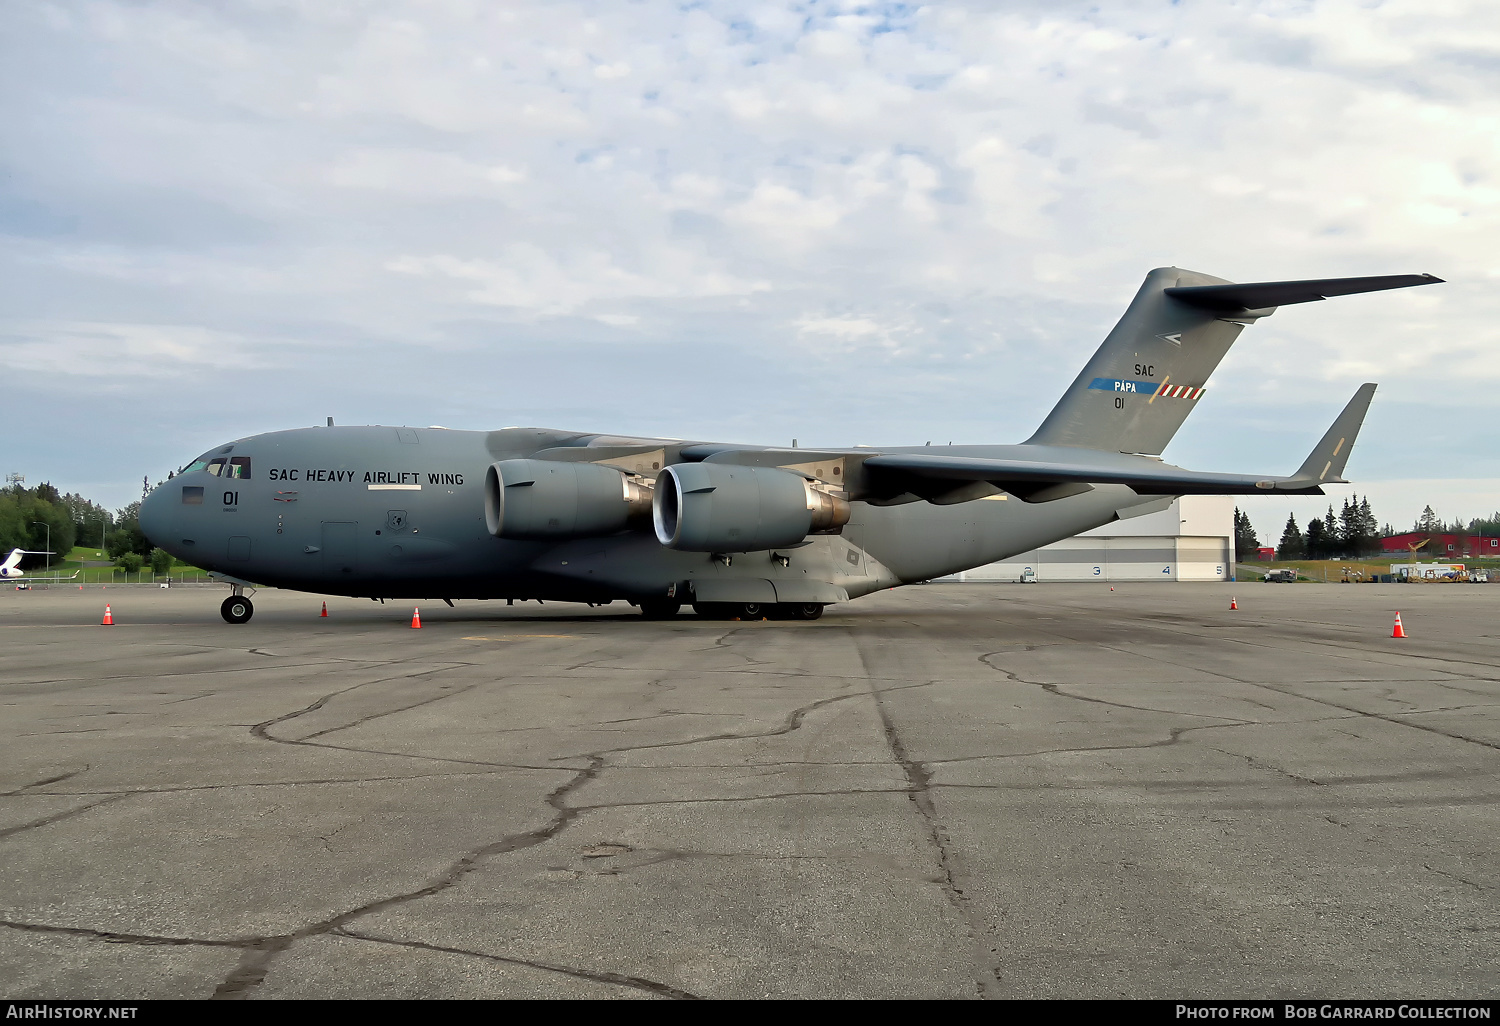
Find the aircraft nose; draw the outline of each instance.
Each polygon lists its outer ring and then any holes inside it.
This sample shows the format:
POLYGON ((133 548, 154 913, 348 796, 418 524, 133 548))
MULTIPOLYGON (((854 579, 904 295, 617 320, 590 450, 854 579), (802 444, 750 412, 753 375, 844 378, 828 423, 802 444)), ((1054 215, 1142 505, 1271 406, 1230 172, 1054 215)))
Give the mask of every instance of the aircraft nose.
POLYGON ((170 528, 168 512, 169 508, 166 495, 166 485, 155 489, 143 499, 138 516, 138 521, 141 531, 154 546, 165 548, 170 528))

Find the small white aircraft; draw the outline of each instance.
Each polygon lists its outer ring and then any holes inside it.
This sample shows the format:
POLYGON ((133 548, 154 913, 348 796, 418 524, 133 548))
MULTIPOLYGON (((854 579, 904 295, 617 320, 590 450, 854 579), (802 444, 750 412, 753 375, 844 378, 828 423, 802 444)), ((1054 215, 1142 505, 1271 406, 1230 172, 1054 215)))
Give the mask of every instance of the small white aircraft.
MULTIPOLYGON (((20 570, 18 565, 22 556, 32 554, 51 555, 56 553, 46 551, 34 550, 24 550, 17 548, 11 551, 0 564, 0 579, 15 580, 37 580, 20 570)), ((59 580, 71 579, 79 575, 76 571, 70 578, 55 578, 59 580)))

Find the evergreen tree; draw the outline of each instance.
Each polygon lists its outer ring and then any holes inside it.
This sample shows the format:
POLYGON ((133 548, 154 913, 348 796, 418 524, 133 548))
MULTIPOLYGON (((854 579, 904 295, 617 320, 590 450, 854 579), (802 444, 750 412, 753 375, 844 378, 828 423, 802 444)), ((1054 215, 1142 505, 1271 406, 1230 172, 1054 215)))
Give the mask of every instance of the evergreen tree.
POLYGON ((1259 540, 1247 514, 1236 507, 1234 511, 1235 555, 1236 562, 1241 562, 1255 557, 1260 546, 1259 540))
POLYGON ((1295 560, 1304 558, 1305 552, 1305 543, 1303 535, 1295 521, 1295 516, 1290 514, 1276 552, 1280 560, 1295 560))
POLYGON ((1305 535, 1304 547, 1307 559, 1317 560, 1328 558, 1328 551, 1330 544, 1329 534, 1323 520, 1315 518, 1308 523, 1305 535))
POLYGON ((1427 505, 1413 527, 1413 531, 1419 533, 1438 534, 1442 533, 1442 523, 1433 511, 1431 506, 1427 505))
POLYGON ((1497 511, 1487 518, 1476 518, 1470 521, 1468 527, 1469 533, 1487 536, 1500 536, 1500 511, 1497 511))
MULTIPOLYGON (((1347 559, 1359 550, 1360 536, 1359 509, 1356 501, 1345 498, 1338 520, 1338 532, 1343 554, 1347 559)), ((1357 501, 1357 495, 1352 498, 1357 501)))
POLYGON ((1338 518, 1340 549, 1347 558, 1356 558, 1378 549, 1379 529, 1371 512, 1367 496, 1364 500, 1355 494, 1346 500, 1338 518))

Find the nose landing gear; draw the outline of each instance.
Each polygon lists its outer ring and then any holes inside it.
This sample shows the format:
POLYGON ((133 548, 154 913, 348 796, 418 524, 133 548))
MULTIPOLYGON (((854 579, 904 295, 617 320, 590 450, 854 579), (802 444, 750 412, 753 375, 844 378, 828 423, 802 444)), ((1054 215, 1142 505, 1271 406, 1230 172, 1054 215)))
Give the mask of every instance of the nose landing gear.
POLYGON ((241 624, 249 621, 253 614, 253 606, 249 598, 239 594, 228 597, 221 605, 221 615, 226 622, 233 624, 241 624))

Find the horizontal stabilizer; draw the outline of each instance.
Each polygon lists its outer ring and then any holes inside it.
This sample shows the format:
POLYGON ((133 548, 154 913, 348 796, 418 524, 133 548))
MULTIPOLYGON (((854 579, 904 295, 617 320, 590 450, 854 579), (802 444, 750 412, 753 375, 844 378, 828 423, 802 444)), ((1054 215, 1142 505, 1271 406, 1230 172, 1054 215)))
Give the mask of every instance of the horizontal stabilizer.
POLYGON ((1165 294, 1177 300, 1199 308, 1218 311, 1257 310, 1322 300, 1333 297, 1438 283, 1444 281, 1429 274, 1410 274, 1318 280, 1168 287, 1163 290, 1165 294))

